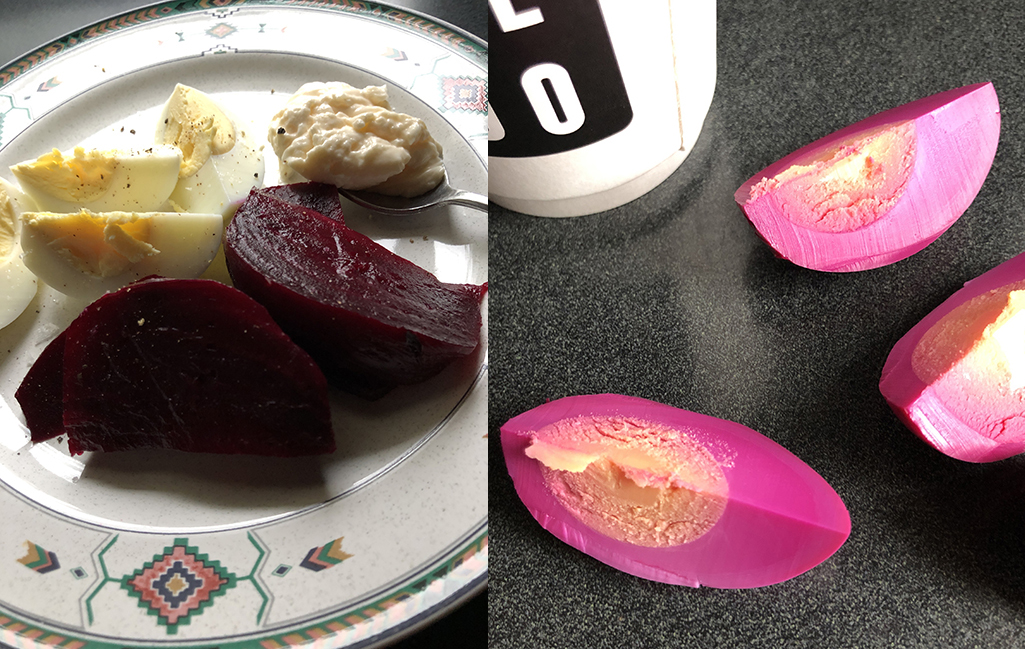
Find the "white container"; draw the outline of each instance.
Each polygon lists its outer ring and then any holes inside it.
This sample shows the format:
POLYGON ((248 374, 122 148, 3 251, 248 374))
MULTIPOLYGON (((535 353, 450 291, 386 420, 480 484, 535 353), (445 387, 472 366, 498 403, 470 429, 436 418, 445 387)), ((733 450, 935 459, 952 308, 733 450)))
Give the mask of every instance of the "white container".
POLYGON ((489 199, 502 206, 531 215, 559 217, 586 215, 620 206, 650 191, 680 166, 696 142, 713 95, 716 75, 716 0, 535 0, 512 6, 510 0, 489 0, 489 199))

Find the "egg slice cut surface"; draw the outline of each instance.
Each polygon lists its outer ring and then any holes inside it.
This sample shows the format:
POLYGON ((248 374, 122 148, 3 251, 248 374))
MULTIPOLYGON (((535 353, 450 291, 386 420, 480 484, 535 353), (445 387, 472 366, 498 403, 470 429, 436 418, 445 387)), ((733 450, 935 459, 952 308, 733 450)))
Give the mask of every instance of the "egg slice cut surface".
POLYGON ((178 83, 165 105, 158 123, 156 138, 158 144, 178 147, 182 155, 177 181, 169 199, 174 210, 186 212, 221 213, 227 222, 239 203, 251 189, 261 184, 264 173, 263 156, 252 137, 252 129, 248 130, 235 118, 209 96, 194 88, 178 83))
POLYGON ((735 192, 734 198, 762 239, 781 257, 808 269, 830 272, 851 272, 876 268, 905 259, 930 245, 964 214, 980 190, 994 162, 1000 135, 1001 111, 994 84, 986 82, 948 90, 877 113, 811 143, 759 171, 735 192))
POLYGON ((120 210, 138 212, 163 211, 177 182, 182 155, 175 146, 155 146, 142 150, 87 150, 81 146, 68 153, 56 149, 33 160, 13 165, 11 170, 25 191, 34 201, 40 210, 63 213, 77 212, 83 209, 98 212, 120 210))
POLYGON ((5 180, 0 179, 0 328, 5 327, 15 320, 25 309, 37 292, 37 282, 35 276, 25 265, 21 257, 22 251, 20 243, 20 214, 30 206, 30 200, 19 190, 5 180))
POLYGON ((613 394, 571 396, 548 401, 502 424, 499 434, 507 469, 522 502, 538 523, 559 539, 611 567, 642 578, 670 584, 722 588, 753 588, 779 583, 810 570, 832 556, 851 534, 851 518, 840 496, 813 468, 772 440, 740 424, 640 398, 613 394))
POLYGON ((98 213, 82 210, 76 213, 28 212, 22 215, 22 246, 25 252, 24 263, 38 278, 67 295, 92 299, 141 278, 151 275, 175 278, 196 278, 211 264, 221 243, 223 221, 220 214, 157 212, 110 212, 98 213))
POLYGON ((1013 258, 969 281, 907 332, 892 348, 883 367, 879 385, 880 392, 902 423, 933 448, 958 460, 978 463, 1002 460, 1025 452, 1025 281, 1025 253, 1013 258))

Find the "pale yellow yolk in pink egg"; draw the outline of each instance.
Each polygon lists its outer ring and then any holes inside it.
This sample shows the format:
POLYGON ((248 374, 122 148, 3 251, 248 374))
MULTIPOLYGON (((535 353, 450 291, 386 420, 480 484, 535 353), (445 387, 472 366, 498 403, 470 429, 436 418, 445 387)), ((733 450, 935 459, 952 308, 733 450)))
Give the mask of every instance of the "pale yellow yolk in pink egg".
POLYGON ((848 232, 871 224, 886 214, 903 195, 913 169, 916 151, 916 134, 914 121, 905 121, 861 133, 838 144, 813 153, 770 178, 765 178, 751 188, 751 201, 771 192, 777 197, 784 215, 793 223, 813 230, 825 232, 848 232))
POLYGON ((1009 373, 1009 387, 1012 391, 1025 387, 1025 291, 1014 291, 1008 297, 1008 304, 1001 316, 994 324, 992 335, 1001 348, 1009 373))
POLYGON ((663 547, 690 542, 705 534, 723 514, 728 497, 728 486, 721 467, 706 449, 683 432, 661 425, 614 417, 581 417, 557 422, 537 432, 525 454, 539 461, 546 485, 557 500, 576 518, 593 529, 613 538, 640 546, 663 547))
POLYGON ((978 296, 960 305, 935 324, 923 335, 912 355, 912 369, 922 382, 931 385, 938 397, 964 421, 983 434, 994 438, 1007 434, 1025 434, 1025 362, 1025 281, 1019 281, 978 296))

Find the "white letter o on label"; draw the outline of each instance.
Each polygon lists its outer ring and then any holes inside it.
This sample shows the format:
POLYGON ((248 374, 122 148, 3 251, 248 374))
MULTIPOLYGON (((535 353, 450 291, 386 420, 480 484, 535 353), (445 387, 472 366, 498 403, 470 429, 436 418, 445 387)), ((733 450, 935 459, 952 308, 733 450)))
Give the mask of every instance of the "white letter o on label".
POLYGON ((542 63, 533 66, 524 71, 521 76, 521 85, 542 127, 548 132, 555 135, 565 135, 575 132, 584 124, 585 116, 580 101, 568 72, 560 65, 553 63, 542 63), (544 79, 550 80, 554 95, 561 107, 565 116, 565 121, 561 121, 543 84, 544 79))

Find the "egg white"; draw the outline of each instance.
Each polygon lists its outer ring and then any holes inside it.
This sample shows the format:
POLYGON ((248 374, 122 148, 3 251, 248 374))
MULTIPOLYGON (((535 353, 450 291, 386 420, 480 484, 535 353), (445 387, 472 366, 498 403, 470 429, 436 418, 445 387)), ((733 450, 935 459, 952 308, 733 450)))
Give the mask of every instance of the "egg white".
MULTIPOLYGON (((154 141, 161 143, 166 141, 169 121, 182 130, 177 137, 186 142, 210 141, 194 129, 205 123, 204 119, 213 119, 215 124, 229 122, 233 131, 231 148, 219 154, 211 141, 211 153, 196 172, 179 179, 169 199, 175 210, 189 212, 222 213, 226 226, 238 205, 251 189, 261 184, 264 174, 262 147, 258 147, 252 133, 261 132, 251 123, 244 122, 212 97, 197 89, 179 83, 165 104, 157 121, 154 141), (191 109, 186 111, 187 120, 181 121, 181 115, 175 113, 183 106, 178 102, 186 95, 191 109)), ((215 135, 214 140, 222 139, 215 135)))
POLYGON ((87 202, 70 202, 56 196, 46 190, 27 181, 18 170, 19 165, 30 165, 36 161, 30 160, 11 167, 22 188, 35 202, 39 210, 48 212, 69 213, 87 209, 94 212, 119 211, 150 212, 167 210, 168 198, 177 184, 182 154, 175 146, 158 145, 144 149, 117 150, 110 152, 117 161, 108 190, 98 198, 87 202))
MULTIPOLYGON (((18 240, 7 258, 0 260, 0 328, 6 327, 22 314, 36 294, 38 285, 35 275, 27 268, 22 258, 22 248, 18 240)), ((0 187, 6 192, 14 212, 16 236, 20 233, 21 213, 35 209, 31 200, 19 188, 0 177, 0 187)))
POLYGON ((193 175, 179 179, 169 198, 175 209, 187 212, 221 213, 227 224, 238 205, 254 187, 261 186, 264 174, 264 164, 263 155, 251 136, 251 130, 242 130, 233 118, 236 129, 235 146, 225 154, 210 156, 209 160, 193 175))
POLYGON ((198 278, 208 267, 220 248, 223 230, 223 218, 221 214, 150 212, 139 214, 140 218, 150 219, 149 236, 146 241, 160 252, 129 265, 125 271, 111 277, 97 277, 84 273, 64 258, 52 244, 53 240, 28 224, 34 213, 23 214, 22 246, 25 252, 24 263, 39 279, 62 293, 77 298, 94 299, 149 275, 177 278, 198 278))

